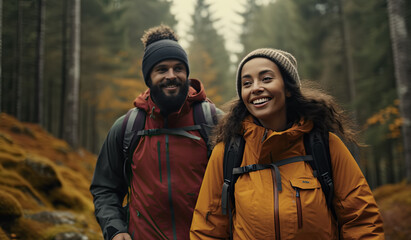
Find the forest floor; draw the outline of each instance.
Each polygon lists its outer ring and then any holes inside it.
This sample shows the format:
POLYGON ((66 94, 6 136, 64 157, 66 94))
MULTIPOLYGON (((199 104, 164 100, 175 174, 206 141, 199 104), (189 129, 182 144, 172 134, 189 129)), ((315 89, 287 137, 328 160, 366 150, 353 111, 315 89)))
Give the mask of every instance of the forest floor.
MULTIPOLYGON (((97 240, 102 238, 101 231, 94 217, 94 209, 89 188, 96 160, 96 156, 83 149, 75 151, 65 142, 54 137, 36 124, 20 122, 10 115, 0 113, 0 240, 24 239, 29 240, 80 239, 97 240)), ((373 191, 383 217, 386 239, 411 239, 411 185, 404 183, 381 186, 373 191)))
POLYGON ((65 142, 54 137, 36 124, 19 122, 14 117, 1 113, 0 118, 0 240, 11 239, 39 240, 66 239, 85 239, 92 240, 103 239, 100 229, 94 217, 94 208, 89 188, 96 160, 96 156, 83 149, 75 151, 65 142))

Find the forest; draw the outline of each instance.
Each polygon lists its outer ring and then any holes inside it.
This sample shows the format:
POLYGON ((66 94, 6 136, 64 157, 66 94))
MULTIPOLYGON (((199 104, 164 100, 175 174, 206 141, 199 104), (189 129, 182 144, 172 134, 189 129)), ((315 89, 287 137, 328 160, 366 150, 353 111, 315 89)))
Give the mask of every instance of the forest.
MULTIPOLYGON (((299 72, 304 84, 315 84, 320 86, 338 101, 356 122, 361 144, 359 148, 350 148, 372 189, 377 189, 381 197, 390 192, 379 188, 393 184, 403 185, 411 182, 411 58, 411 1, 405 0, 279 0, 263 1, 245 0, 238 3, 243 5, 244 11, 237 13, 242 19, 238 41, 242 47, 241 51, 232 54, 226 48, 226 39, 216 27, 219 20, 212 11, 212 3, 205 0, 196 0, 189 33, 187 50, 190 64, 190 77, 200 79, 204 85, 208 96, 219 108, 236 96, 234 81, 236 66, 245 54, 256 48, 267 47, 282 49, 292 53, 298 61, 299 72)), ((64 172, 74 183, 80 179, 91 180, 93 155, 98 153, 108 131, 115 120, 133 107, 132 102, 146 88, 141 71, 143 48, 140 38, 146 29, 163 23, 175 28, 178 18, 171 12, 172 0, 58 0, 0 0, 0 144, 0 180, 7 168, 24 158, 28 154, 15 150, 13 143, 22 145, 23 138, 12 139, 16 133, 35 136, 34 124, 49 134, 49 140, 40 143, 50 144, 58 154, 66 154, 63 161, 51 154, 52 162, 48 165, 72 164, 76 156, 87 153, 87 164, 85 172, 72 173, 64 172), (18 127, 9 127, 9 121, 15 121, 18 127)), ((83 186, 74 201, 66 204, 60 196, 58 206, 73 207, 78 201, 83 204, 80 210, 89 209, 89 203, 85 199, 87 188, 83 186)), ((0 230, 0 239, 16 239, 11 236, 3 238, 0 230)), ((36 154, 48 155, 36 150, 36 154)), ((45 192, 36 195, 49 194, 45 192)))

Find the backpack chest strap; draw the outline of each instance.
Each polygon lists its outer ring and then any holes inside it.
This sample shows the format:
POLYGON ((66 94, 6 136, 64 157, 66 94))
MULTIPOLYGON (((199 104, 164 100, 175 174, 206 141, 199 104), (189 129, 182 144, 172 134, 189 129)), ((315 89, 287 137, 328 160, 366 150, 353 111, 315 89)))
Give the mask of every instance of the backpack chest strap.
POLYGON ((193 126, 188 126, 180 128, 169 128, 153 129, 141 130, 137 132, 137 135, 142 136, 151 136, 167 134, 168 135, 175 135, 182 136, 193 139, 198 140, 202 139, 201 138, 192 134, 186 131, 200 130, 202 126, 198 125, 191 125, 193 126))
POLYGON ((262 170, 271 168, 274 169, 276 177, 277 187, 280 192, 282 191, 281 179, 281 175, 278 167, 284 165, 296 162, 305 161, 312 161, 313 157, 311 155, 308 155, 304 156, 298 156, 285 159, 269 164, 254 164, 241 167, 233 168, 233 172, 232 170, 233 175, 240 175, 246 173, 262 170))

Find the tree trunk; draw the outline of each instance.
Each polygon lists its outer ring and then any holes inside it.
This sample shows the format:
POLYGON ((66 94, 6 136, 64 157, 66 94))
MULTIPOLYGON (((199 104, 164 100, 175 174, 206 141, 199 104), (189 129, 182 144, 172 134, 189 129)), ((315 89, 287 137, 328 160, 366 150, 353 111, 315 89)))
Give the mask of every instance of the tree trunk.
MULTIPOLYGON (((350 32, 349 23, 345 14, 345 7, 344 0, 338 0, 338 9, 339 9, 338 13, 340 21, 340 30, 342 38, 342 52, 344 58, 342 62, 349 94, 349 104, 351 105, 354 123, 358 119, 356 106, 354 104, 356 97, 356 88, 354 76, 354 66, 352 54, 351 41, 351 36, 350 32)), ((360 156, 359 149, 355 144, 351 144, 349 147, 351 153, 357 162, 361 161, 359 160, 360 156)))
POLYGON ((345 16, 344 4, 344 0, 339 0, 338 5, 339 3, 339 16, 341 24, 340 24, 342 39, 342 47, 344 58, 343 62, 346 74, 344 75, 346 76, 349 93, 349 101, 353 109, 354 120, 357 120, 357 112, 355 108, 354 104, 353 104, 356 98, 356 89, 354 75, 354 67, 351 48, 350 43, 350 34, 349 25, 346 17, 345 16))
POLYGON ((388 6, 388 13, 390 28, 390 32, 394 61, 395 75, 397 87, 397 90, 400 102, 399 107, 403 122, 402 127, 402 133, 404 148, 404 156, 406 167, 406 174, 407 182, 411 183, 411 88, 410 90, 411 84, 409 80, 411 77, 411 65, 410 48, 408 44, 408 36, 405 18, 405 10, 406 4, 405 0, 387 0, 388 6))
POLYGON ((43 90, 44 72, 44 47, 45 25, 45 0, 38 0, 38 16, 37 39, 37 70, 35 87, 35 91, 34 112, 34 121, 40 124, 43 124, 43 112, 44 108, 43 101, 44 94, 43 90))
POLYGON ((71 10, 72 18, 71 25, 70 48, 69 63, 67 83, 67 94, 65 104, 66 109, 64 118, 66 121, 64 125, 64 139, 74 148, 78 148, 78 136, 79 114, 79 94, 80 72, 80 32, 81 28, 80 23, 80 18, 81 0, 72 0, 71 10))
POLYGON ((90 139, 91 145, 90 143, 90 148, 93 153, 98 154, 98 153, 100 149, 100 145, 99 145, 97 140, 99 136, 98 137, 97 124, 97 119, 96 121, 97 115, 97 108, 94 103, 91 107, 90 111, 91 113, 90 125, 91 129, 90 134, 90 139))
POLYGON ((23 120, 22 117, 22 90, 23 86, 22 81, 22 64, 23 38, 22 34, 23 28, 23 22, 22 24, 23 19, 22 14, 23 16, 21 2, 22 1, 18 0, 17 3, 18 12, 17 17, 17 34, 16 38, 17 46, 16 51, 17 49, 16 60, 16 108, 15 113, 16 111, 16 116, 19 120, 23 120))
POLYGON ((3 0, 0 0, 0 114, 3 110, 2 105, 3 104, 2 97, 2 93, 3 89, 2 85, 3 81, 2 76, 2 41, 2 25, 3 13, 3 0))
POLYGON ((62 17, 62 63, 61 80, 62 80, 61 84, 62 88, 61 87, 60 103, 61 103, 59 115, 58 134, 59 138, 63 138, 64 133, 65 115, 65 102, 66 97, 67 75, 67 68, 68 64, 67 53, 67 43, 68 35, 67 33, 69 28, 68 24, 69 20, 70 17, 68 13, 70 4, 69 6, 68 0, 63 0, 62 17))
POLYGON ((384 171, 386 172, 386 180, 388 184, 392 184, 395 183, 395 169, 394 164, 395 164, 393 152, 393 145, 392 140, 387 140, 385 145, 384 143, 384 145, 385 151, 384 149, 384 154, 386 158, 386 163, 384 171))

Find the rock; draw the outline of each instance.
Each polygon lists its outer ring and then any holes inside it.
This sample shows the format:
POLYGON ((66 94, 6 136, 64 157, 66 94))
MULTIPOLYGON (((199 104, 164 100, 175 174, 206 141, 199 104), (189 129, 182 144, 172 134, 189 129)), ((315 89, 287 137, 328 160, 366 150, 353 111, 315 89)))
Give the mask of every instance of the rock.
POLYGON ((75 232, 66 232, 62 233, 58 233, 53 239, 54 240, 88 240, 88 237, 82 234, 75 232))
POLYGON ((19 174, 28 180, 34 188, 47 192, 62 186, 62 184, 60 180, 54 164, 48 159, 37 156, 31 155, 33 156, 29 156, 23 161, 24 165, 20 165, 19 174))
POLYGON ((26 219, 27 218, 40 222, 46 222, 51 223, 55 225, 62 224, 66 224, 73 225, 75 222, 75 217, 72 213, 63 211, 42 211, 44 212, 39 212, 34 214, 26 215, 26 219))

